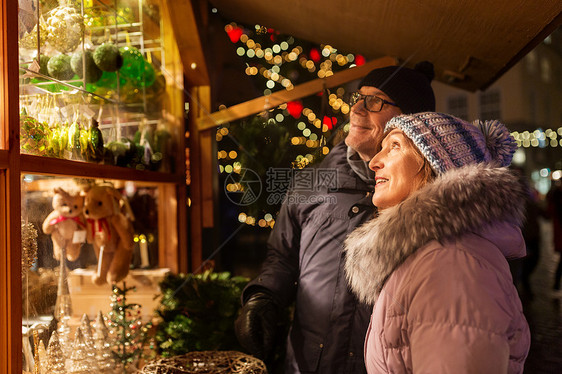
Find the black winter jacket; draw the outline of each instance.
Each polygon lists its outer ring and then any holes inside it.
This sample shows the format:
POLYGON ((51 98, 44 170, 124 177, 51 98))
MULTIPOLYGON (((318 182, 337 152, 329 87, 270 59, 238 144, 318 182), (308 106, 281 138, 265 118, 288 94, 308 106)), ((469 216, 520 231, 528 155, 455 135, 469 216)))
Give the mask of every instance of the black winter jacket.
POLYGON ((374 208, 371 201, 372 189, 355 174, 346 159, 347 146, 343 142, 336 146, 315 170, 316 182, 313 189, 299 189, 296 176, 278 215, 274 228, 268 241, 268 252, 259 276, 246 287, 243 296, 244 301, 258 288, 264 287, 272 294, 279 305, 286 307, 295 301, 295 310, 287 347, 286 373, 318 373, 325 374, 366 373, 363 357, 364 341, 372 307, 359 303, 347 285, 343 268, 344 262, 343 243, 349 233, 373 216, 374 208), (318 183, 319 175, 328 175, 328 180, 318 183), (329 178, 330 173, 337 178, 329 178))

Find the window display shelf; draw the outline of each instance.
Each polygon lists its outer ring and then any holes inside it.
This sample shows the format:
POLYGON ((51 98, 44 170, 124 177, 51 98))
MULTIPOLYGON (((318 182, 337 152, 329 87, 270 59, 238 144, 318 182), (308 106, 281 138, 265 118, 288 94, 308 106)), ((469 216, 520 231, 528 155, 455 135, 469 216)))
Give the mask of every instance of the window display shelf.
MULTIPOLYGON (((143 170, 138 170, 116 166, 109 165, 95 164, 85 162, 68 160, 51 158, 40 156, 22 154, 20 157, 21 173, 33 173, 47 175, 54 175, 74 177, 85 177, 105 179, 112 179, 142 181, 160 183, 185 183, 185 179, 183 175, 143 170)), ((2 154, 0 150, 0 164, 2 161, 2 154)))

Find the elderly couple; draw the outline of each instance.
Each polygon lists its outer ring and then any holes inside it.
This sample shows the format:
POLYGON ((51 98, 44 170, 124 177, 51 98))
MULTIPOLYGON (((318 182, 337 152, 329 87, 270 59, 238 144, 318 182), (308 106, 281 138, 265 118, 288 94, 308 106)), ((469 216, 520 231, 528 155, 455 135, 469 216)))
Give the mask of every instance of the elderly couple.
POLYGON ((285 373, 521 373, 530 346, 530 333, 506 260, 525 256, 525 245, 520 229, 523 217, 524 186, 508 168, 516 146, 506 127, 497 121, 477 121, 469 123, 449 115, 435 112, 435 99, 430 83, 433 78, 433 66, 425 61, 412 69, 395 66, 372 70, 361 82, 351 101, 350 130, 345 142, 336 146, 319 167, 337 169, 337 188, 320 186, 313 192, 336 196, 335 204, 283 204, 268 243, 268 253, 259 275, 244 289, 242 310, 235 326, 240 343, 250 352, 266 361, 270 359, 279 320, 284 308, 294 304, 293 318, 286 349, 285 373))

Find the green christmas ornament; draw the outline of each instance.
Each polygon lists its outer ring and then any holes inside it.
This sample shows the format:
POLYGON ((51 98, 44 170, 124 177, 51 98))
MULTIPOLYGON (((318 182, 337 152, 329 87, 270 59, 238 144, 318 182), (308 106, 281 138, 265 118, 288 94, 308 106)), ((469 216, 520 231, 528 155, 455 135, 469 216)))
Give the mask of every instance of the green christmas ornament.
POLYGON ((38 155, 44 155, 47 151, 49 131, 48 126, 45 124, 28 115, 24 109, 20 114, 20 148, 23 153, 38 155))
POLYGON ((94 61, 97 66, 102 70, 108 72, 114 72, 120 69, 123 63, 123 59, 119 52, 119 48, 112 43, 104 43, 95 50, 93 55, 94 61))
POLYGON ((156 79, 156 73, 154 68, 150 63, 146 62, 145 63, 143 73, 143 77, 141 80, 141 87, 149 87, 153 85, 156 79))
POLYGON ((145 68, 145 61, 141 52, 137 48, 129 46, 127 46, 119 49, 121 55, 123 59, 123 64, 119 70, 121 76, 127 78, 131 78, 141 80, 143 72, 145 68))
POLYGON ((88 50, 84 51, 79 51, 73 54, 71 60, 71 64, 72 70, 79 76, 77 77, 83 78, 84 58, 85 60, 85 67, 86 73, 85 78, 87 83, 93 83, 98 81, 102 77, 102 72, 99 68, 95 63, 93 57, 92 52, 88 50))
POLYGON ((115 89, 117 86, 117 74, 114 72, 110 72, 104 71, 101 76, 99 80, 94 84, 98 87, 102 87, 104 88, 115 89))
POLYGON ((50 59, 50 57, 45 55, 40 55, 39 62, 40 68, 39 73, 43 74, 44 75, 49 75, 48 70, 48 63, 50 59))
POLYGON ((48 61, 47 66, 48 72, 50 76, 56 79, 61 80, 67 80, 71 79, 74 75, 74 73, 71 67, 71 57, 67 55, 62 54, 53 57, 48 61))

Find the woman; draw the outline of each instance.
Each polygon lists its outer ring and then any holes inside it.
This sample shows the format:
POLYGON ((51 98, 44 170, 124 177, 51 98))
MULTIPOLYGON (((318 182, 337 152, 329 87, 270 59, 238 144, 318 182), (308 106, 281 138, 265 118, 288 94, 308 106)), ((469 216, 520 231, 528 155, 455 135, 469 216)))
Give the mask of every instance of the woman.
POLYGON ((525 189, 508 169, 516 145, 505 126, 496 121, 469 123, 445 114, 428 112, 395 117, 387 123, 382 148, 370 162, 370 168, 376 172, 376 184, 372 202, 379 208, 379 216, 355 230, 346 241, 346 273, 352 289, 361 300, 374 304, 365 344, 365 360, 368 373, 522 373, 530 342, 530 334, 506 259, 525 256, 524 241, 519 228, 524 215, 521 202, 525 197, 525 189))

